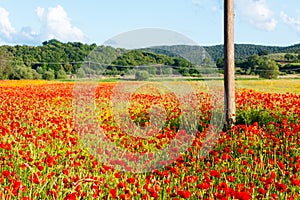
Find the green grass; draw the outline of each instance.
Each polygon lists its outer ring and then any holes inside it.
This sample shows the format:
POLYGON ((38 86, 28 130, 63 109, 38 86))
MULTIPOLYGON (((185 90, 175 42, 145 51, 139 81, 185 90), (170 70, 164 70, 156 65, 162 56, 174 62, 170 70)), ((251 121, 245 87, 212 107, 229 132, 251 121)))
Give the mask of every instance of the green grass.
POLYGON ((274 54, 269 54, 265 56, 265 57, 275 60, 285 60, 284 56, 285 56, 286 53, 272 53, 274 54))

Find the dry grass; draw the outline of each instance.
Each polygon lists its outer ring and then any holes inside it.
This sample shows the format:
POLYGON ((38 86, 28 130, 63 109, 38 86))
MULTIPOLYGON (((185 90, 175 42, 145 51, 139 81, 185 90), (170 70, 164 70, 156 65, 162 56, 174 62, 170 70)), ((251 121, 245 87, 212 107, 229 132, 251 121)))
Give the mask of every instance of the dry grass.
POLYGON ((272 93, 288 93, 286 92, 300 94, 300 79, 279 79, 275 80, 240 80, 236 81, 236 88, 242 88, 253 89, 257 91, 272 93))

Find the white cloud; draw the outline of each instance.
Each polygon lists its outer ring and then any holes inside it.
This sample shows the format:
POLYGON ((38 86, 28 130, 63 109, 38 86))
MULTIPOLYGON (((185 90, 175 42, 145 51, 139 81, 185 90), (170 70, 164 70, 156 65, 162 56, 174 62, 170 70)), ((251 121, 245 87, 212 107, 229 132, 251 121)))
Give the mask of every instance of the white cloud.
POLYGON ((39 7, 36 9, 36 13, 42 24, 42 32, 41 34, 43 38, 47 39, 51 39, 53 38, 64 41, 83 41, 87 40, 85 35, 80 29, 76 27, 71 24, 71 19, 69 18, 67 13, 62 6, 59 5, 55 7, 51 7, 47 9, 39 7))
POLYGON ((45 9, 46 8, 37 7, 36 9, 36 13, 39 18, 40 18, 44 15, 45 9))
POLYGON ((2 40, 10 40, 12 39, 12 35, 16 33, 15 29, 12 26, 9 17, 9 12, 5 9, 0 7, 0 38, 2 38, 2 40))
POLYGON ((271 10, 268 7, 265 0, 236 0, 236 4, 235 2, 237 16, 241 18, 243 20, 255 26, 256 28, 264 30, 271 31, 275 29, 277 25, 277 21, 273 18, 273 14, 271 10))
POLYGON ((298 32, 300 32, 300 19, 297 20, 297 19, 290 17, 286 14, 286 13, 282 12, 281 11, 280 16, 284 23, 290 26, 298 32))
POLYGON ((38 7, 36 10, 36 16, 40 19, 41 25, 41 30, 39 33, 35 31, 29 26, 25 26, 20 29, 22 30, 16 31, 12 25, 9 16, 9 12, 5 9, 0 7, 0 43, 17 44, 21 43, 28 44, 39 44, 44 41, 54 38, 63 41, 78 41, 83 42, 87 40, 87 38, 83 32, 78 28, 71 24, 71 20, 68 16, 67 12, 63 8, 63 7, 59 5, 55 7, 45 8, 38 7))

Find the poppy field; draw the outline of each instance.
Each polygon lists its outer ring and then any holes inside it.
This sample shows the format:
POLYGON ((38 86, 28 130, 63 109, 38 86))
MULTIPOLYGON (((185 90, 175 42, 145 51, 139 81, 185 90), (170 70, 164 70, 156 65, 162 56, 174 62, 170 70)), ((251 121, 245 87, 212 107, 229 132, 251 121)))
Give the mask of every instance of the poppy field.
POLYGON ((97 134, 85 134, 94 129, 90 119, 78 112, 74 115, 74 83, 37 81, 0 81, 0 199, 19 199, 23 200, 38 199, 61 199, 68 200, 91 199, 202 199, 210 200, 217 199, 235 199, 239 200, 258 199, 300 199, 300 91, 286 92, 269 92, 240 88, 236 90, 236 103, 237 108, 236 125, 226 132, 220 130, 213 135, 215 141, 210 143, 206 136, 211 129, 212 108, 209 96, 205 90, 194 90, 194 99, 189 108, 179 108, 179 101, 171 91, 163 93, 156 92, 156 87, 146 88, 147 92, 141 90, 131 95, 129 109, 120 114, 121 123, 117 123, 115 113, 112 109, 111 100, 117 82, 99 83, 94 95, 95 118, 104 132, 107 140, 129 153, 148 156, 144 163, 149 170, 135 173, 133 169, 139 158, 127 156, 125 162, 115 153, 101 146, 97 134), (151 152, 159 152, 179 137, 185 142, 189 137, 184 128, 197 122, 193 139, 185 150, 175 154, 176 148, 162 154, 163 161, 158 162, 160 167, 151 168, 151 152), (192 109, 197 111, 196 120, 189 120, 182 122, 181 116, 192 109), (152 120, 150 109, 152 104, 159 105, 153 111, 166 117, 152 120), (140 127, 145 133, 137 132, 138 136, 125 134, 126 131, 136 131, 133 127, 140 127), (211 144, 206 154, 198 153, 211 144), (79 127, 76 120, 85 121, 79 127), (164 124, 156 125, 160 121, 164 121, 164 124), (123 118, 127 114, 130 120, 123 118), (123 168, 115 167, 116 163, 123 168), (102 162, 104 158, 108 162, 102 162))

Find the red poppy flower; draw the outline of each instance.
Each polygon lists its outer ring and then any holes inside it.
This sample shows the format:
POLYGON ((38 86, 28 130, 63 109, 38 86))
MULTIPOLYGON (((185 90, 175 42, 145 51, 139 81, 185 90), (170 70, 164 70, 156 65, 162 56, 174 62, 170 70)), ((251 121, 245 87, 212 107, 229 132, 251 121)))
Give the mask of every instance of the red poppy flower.
POLYGON ((127 181, 129 184, 134 184, 136 181, 136 179, 134 178, 128 178, 127 181))
POLYGON ((38 177, 37 173, 35 173, 29 177, 29 180, 36 184, 39 184, 40 182, 40 181, 38 177))
POLYGON ((122 182, 120 182, 117 184, 117 188, 125 188, 126 186, 126 184, 122 182))
POLYGON ((70 169, 64 169, 62 170, 63 174, 64 174, 68 176, 69 172, 70 169))
POLYGON ((153 189, 154 188, 149 188, 148 191, 150 195, 150 197, 153 197, 154 199, 158 199, 158 192, 153 189))
POLYGON ((236 193, 235 197, 239 200, 250 200, 251 199, 251 195, 247 192, 236 192, 236 193))
POLYGON ((117 198, 117 194, 116 189, 113 188, 109 190, 109 193, 112 198, 117 198))
POLYGON ((201 183, 197 185, 197 189, 198 188, 203 190, 208 189, 210 188, 210 184, 205 182, 206 183, 201 183))
POLYGON ((218 171, 216 170, 211 170, 210 173, 211 176, 214 177, 220 178, 221 177, 218 171))
POLYGON ((285 184, 278 182, 275 184, 276 189, 281 192, 285 192, 287 187, 286 184, 285 184))
POLYGON ((274 178, 268 178, 265 182, 268 184, 272 184, 274 182, 274 178))
POLYGON ((226 177, 227 181, 232 182, 234 182, 235 178, 232 176, 228 176, 226 177))
POLYGON ((253 155, 254 154, 254 150, 250 149, 248 150, 248 154, 253 155))
POLYGON ((277 178, 276 177, 276 173, 273 171, 272 170, 270 177, 273 179, 277 178))
POLYGON ((280 169, 284 170, 285 169, 285 165, 284 162, 280 161, 277 163, 280 168, 280 169))
POLYGON ((182 198, 186 198, 184 199, 189 198, 190 198, 192 194, 192 193, 186 190, 179 190, 178 192, 177 190, 177 194, 182 198))
POLYGON ((272 199, 278 199, 278 195, 276 194, 272 194, 270 195, 274 198, 272 199))
POLYGON ((120 172, 118 172, 113 175, 117 178, 121 178, 121 176, 120 172))
POLYGON ((130 194, 121 194, 119 197, 120 199, 125 200, 130 200, 130 194))
POLYGON ((226 183, 225 182, 221 182, 217 187, 219 191, 220 190, 227 191, 228 187, 226 183))
POLYGON ((70 194, 69 194, 63 199, 66 200, 76 200, 77 196, 76 198, 77 194, 75 192, 70 194))
POLYGON ((7 177, 11 176, 10 175, 10 172, 7 170, 3 170, 2 172, 2 176, 7 177))
POLYGON ((295 178, 292 178, 291 180, 291 184, 294 186, 300 186, 300 180, 295 178))
POLYGON ((231 154, 225 153, 222 155, 222 160, 230 160, 233 158, 229 155, 231 154))
POLYGON ((266 190, 262 188, 259 188, 258 191, 260 194, 265 195, 266 194, 266 190))

